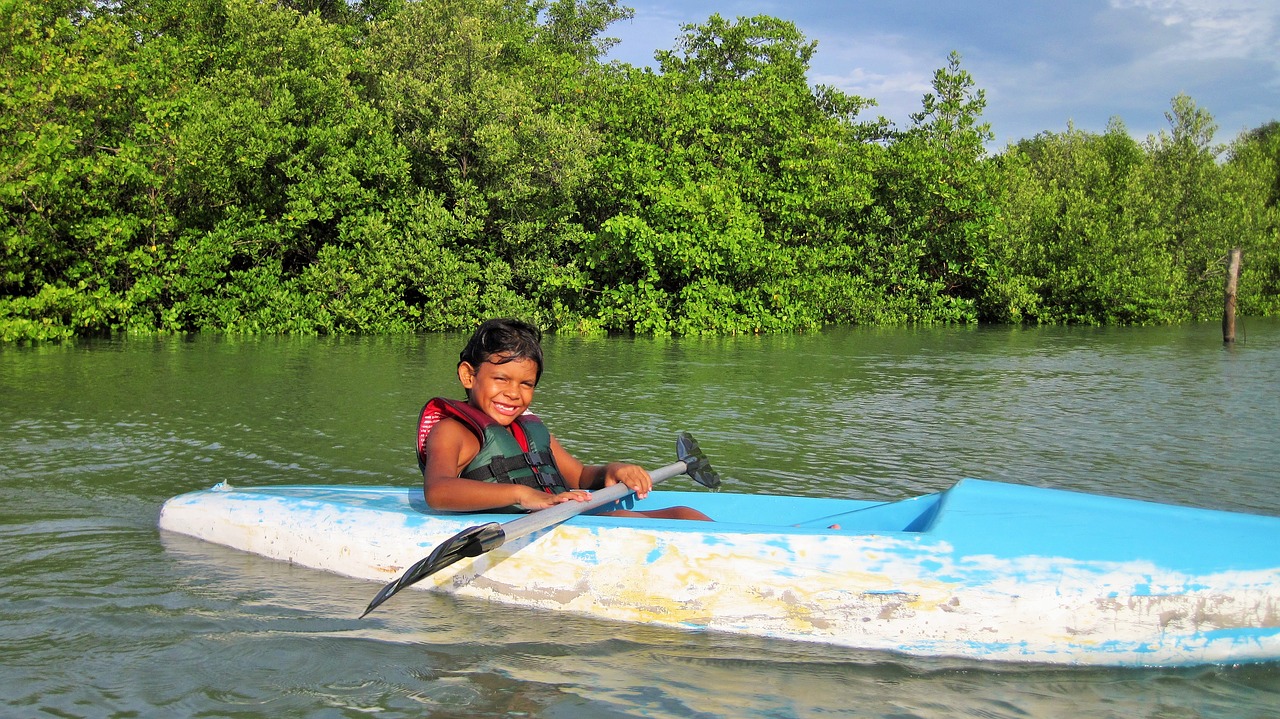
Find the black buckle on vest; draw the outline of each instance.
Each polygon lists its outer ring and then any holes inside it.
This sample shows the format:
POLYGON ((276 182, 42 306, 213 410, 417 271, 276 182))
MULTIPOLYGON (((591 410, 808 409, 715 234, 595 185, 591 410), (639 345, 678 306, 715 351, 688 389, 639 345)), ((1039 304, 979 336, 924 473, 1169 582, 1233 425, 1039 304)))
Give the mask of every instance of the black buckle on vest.
POLYGON ((544 460, 540 452, 536 450, 531 450, 522 455, 532 472, 539 486, 544 489, 553 491, 561 486, 554 473, 546 471, 546 467, 551 463, 544 460))

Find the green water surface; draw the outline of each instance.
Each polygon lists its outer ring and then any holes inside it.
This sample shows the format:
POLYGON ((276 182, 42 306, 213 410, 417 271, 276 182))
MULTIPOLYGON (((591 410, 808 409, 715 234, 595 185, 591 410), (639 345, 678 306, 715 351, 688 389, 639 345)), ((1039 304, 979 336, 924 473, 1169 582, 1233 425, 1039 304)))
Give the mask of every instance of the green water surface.
MULTIPOLYGON (((1274 665, 1138 671, 1033 667, 913 658, 606 622, 410 591, 367 620, 355 619, 378 587, 157 532, 156 515, 166 497, 217 483, 418 484, 411 446, 417 412, 429 396, 459 394, 454 369, 462 335, 406 337, 126 339, 0 349, 0 711, 4 717, 1066 717, 1280 717, 1280 668, 1274 665)), ((624 458, 653 467, 672 462, 675 431, 693 431, 732 491, 896 499, 941 489, 969 476, 1280 516, 1280 322, 1251 320, 1236 347, 1223 347, 1217 325, 1120 329, 845 329, 813 335, 716 339, 547 338, 547 369, 533 406, 570 450, 589 463, 624 458)))

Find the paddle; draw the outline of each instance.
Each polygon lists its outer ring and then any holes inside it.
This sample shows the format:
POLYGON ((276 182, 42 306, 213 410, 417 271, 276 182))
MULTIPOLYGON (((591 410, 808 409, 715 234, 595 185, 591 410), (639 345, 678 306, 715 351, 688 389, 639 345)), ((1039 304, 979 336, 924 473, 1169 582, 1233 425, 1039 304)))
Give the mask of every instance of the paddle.
MULTIPOLYGON (((626 485, 618 483, 592 493, 592 498, 585 502, 565 502, 550 508, 531 513, 505 523, 492 522, 467 528, 439 545, 426 557, 414 564, 400 577, 384 586, 373 599, 361 616, 362 618, 399 591, 447 567, 465 557, 474 557, 502 546, 505 542, 519 538, 558 524, 574 516, 624 498, 633 492, 626 485)), ((653 485, 680 474, 687 474, 700 484, 709 488, 720 486, 720 479, 692 436, 682 431, 677 438, 677 454, 679 461, 650 472, 653 485)))

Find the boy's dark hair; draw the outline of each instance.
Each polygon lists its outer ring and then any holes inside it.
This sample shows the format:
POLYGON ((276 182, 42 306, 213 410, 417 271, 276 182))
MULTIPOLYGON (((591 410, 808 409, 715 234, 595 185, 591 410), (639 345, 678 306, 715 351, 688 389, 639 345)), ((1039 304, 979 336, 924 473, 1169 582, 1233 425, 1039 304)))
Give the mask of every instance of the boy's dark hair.
POLYGON ((519 359, 529 359, 534 361, 538 367, 535 381, 539 381, 543 370, 543 356, 540 344, 541 332, 538 328, 516 319, 503 318, 488 320, 477 328, 460 354, 460 366, 464 361, 477 368, 486 361, 502 364, 519 359))

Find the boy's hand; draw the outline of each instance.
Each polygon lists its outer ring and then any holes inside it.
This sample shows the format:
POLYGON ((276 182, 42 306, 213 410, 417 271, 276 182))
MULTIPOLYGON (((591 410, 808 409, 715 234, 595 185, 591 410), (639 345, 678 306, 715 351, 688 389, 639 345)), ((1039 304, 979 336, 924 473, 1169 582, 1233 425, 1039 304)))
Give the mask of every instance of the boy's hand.
POLYGON ((638 499, 644 499, 652 489, 653 482, 647 471, 638 465, 620 462, 614 462, 606 466, 605 487, 621 482, 634 491, 638 499))
POLYGON ((589 492, 578 490, 571 490, 557 494, 553 494, 521 485, 516 485, 527 491, 521 493, 520 499, 517 504, 520 508, 531 511, 545 509, 569 501, 588 501, 592 498, 589 492))

